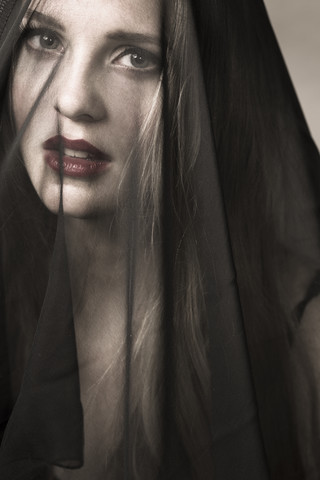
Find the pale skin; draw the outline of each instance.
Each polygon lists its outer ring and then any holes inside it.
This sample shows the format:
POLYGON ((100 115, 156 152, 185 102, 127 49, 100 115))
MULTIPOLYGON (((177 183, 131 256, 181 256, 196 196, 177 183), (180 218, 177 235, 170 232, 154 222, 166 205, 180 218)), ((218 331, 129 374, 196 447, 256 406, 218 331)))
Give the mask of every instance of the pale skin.
POLYGON ((127 163, 139 133, 139 128, 148 112, 153 98, 159 86, 161 53, 160 42, 161 25, 159 0, 48 0, 39 5, 37 12, 31 16, 31 28, 26 35, 15 67, 12 90, 13 110, 16 128, 20 129, 55 64, 61 62, 28 127, 21 144, 21 152, 30 179, 41 200, 50 211, 57 213, 59 207, 60 189, 59 174, 44 161, 43 142, 59 133, 70 140, 83 139, 108 155, 110 162, 107 170, 99 175, 86 178, 64 176, 63 197, 67 244, 69 257, 81 379, 82 400, 85 411, 85 467, 80 471, 57 471, 60 479, 73 478, 78 480, 103 477, 103 463, 113 438, 111 431, 114 413, 119 401, 119 378, 122 367, 118 361, 122 345, 125 316, 126 238, 116 219, 117 207, 125 195, 127 163), (104 392, 97 395, 95 386, 103 378, 104 392))

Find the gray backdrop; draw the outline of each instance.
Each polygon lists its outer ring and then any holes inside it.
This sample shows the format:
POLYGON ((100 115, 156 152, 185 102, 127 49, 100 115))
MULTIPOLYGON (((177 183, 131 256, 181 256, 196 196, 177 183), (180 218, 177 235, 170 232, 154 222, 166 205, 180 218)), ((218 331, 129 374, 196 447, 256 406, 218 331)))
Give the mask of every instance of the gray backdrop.
POLYGON ((319 149, 320 147, 320 0, 265 0, 266 5, 282 51, 309 125, 310 129, 319 149))

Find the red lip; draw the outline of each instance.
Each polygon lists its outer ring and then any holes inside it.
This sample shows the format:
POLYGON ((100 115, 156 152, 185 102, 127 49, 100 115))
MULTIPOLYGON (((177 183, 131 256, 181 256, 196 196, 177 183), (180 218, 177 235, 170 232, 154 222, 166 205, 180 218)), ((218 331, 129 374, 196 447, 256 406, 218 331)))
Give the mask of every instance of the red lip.
POLYGON ((45 160, 50 167, 56 172, 60 172, 60 164, 62 160, 63 174, 65 175, 75 177, 86 177, 101 174, 107 169, 110 164, 110 160, 109 156, 88 142, 82 139, 76 140, 71 140, 59 135, 57 135, 45 141, 42 146, 45 151, 45 160), (65 155, 64 154, 60 160, 60 152, 64 150, 65 148, 81 152, 89 153, 87 158, 65 155))

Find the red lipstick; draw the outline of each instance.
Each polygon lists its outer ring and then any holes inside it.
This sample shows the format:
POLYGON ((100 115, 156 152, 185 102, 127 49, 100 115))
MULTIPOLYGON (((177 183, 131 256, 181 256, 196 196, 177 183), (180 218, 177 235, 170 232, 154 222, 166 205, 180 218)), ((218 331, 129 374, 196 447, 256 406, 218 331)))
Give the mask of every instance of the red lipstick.
POLYGON ((60 162, 62 162, 63 174, 67 176, 76 177, 88 177, 101 174, 110 166, 110 160, 109 156, 88 142, 82 139, 76 140, 71 140, 59 135, 57 135, 45 141, 42 146, 45 151, 45 160, 50 167, 56 172, 60 172, 60 162))

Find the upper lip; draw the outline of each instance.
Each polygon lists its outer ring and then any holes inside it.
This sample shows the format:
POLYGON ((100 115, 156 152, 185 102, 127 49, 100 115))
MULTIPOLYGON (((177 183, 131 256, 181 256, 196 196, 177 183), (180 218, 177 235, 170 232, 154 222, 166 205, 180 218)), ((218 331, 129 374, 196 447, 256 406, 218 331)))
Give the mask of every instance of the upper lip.
POLYGON ((89 155, 95 159, 104 160, 108 160, 108 155, 103 152, 85 140, 81 139, 72 140, 64 137, 60 135, 55 136, 50 138, 43 143, 43 148, 46 150, 53 150, 60 151, 60 149, 68 148, 77 151, 88 152, 89 155))

